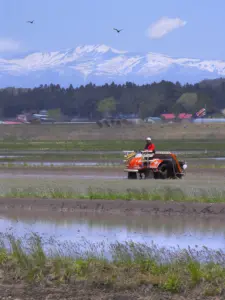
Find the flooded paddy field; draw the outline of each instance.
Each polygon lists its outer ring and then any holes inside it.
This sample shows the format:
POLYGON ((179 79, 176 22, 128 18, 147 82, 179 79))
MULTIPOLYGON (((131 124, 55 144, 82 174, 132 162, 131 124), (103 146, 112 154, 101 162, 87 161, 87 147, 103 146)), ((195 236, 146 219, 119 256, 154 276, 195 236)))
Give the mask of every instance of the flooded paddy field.
MULTIPOLYGON (((224 236, 225 220, 224 216, 225 204, 217 203, 208 212, 203 210, 211 206, 206 203, 186 203, 185 210, 182 202, 179 204, 171 202, 163 203, 159 201, 150 201, 146 205, 146 201, 129 201, 105 200, 45 199, 45 196, 36 199, 28 199, 16 199, 4 198, 0 199, 0 227, 3 233, 10 228, 18 234, 23 234, 30 230, 47 236, 54 235, 63 240, 76 241, 84 237, 92 241, 111 241, 116 240, 123 241, 130 240, 149 243, 154 242, 163 246, 177 246, 185 247, 199 245, 215 248, 223 248, 225 244, 224 236), (158 211, 154 209, 158 206, 158 211)), ((45 189, 52 189, 57 187, 59 190, 72 189, 78 193, 85 193, 90 188, 102 188, 114 190, 122 193, 130 189, 145 189, 149 191, 155 188, 180 188, 186 193, 191 193, 200 189, 206 192, 213 189, 217 191, 225 190, 224 183, 224 170, 220 168, 199 169, 193 165, 183 180, 166 180, 162 181, 146 180, 128 181, 123 170, 123 166, 93 168, 87 165, 83 168, 79 167, 68 169, 56 170, 50 168, 36 169, 8 169, 0 171, 0 191, 2 195, 13 189, 19 189, 40 190, 44 194, 45 189)))
MULTIPOLYGON (((179 245, 187 247, 189 245, 205 245, 219 248, 224 246, 224 235, 223 228, 225 224, 224 213, 220 214, 225 204, 219 204, 209 211, 204 211, 208 204, 199 204, 187 203, 187 209, 173 203, 160 204, 154 203, 147 207, 140 201, 133 207, 130 201, 114 205, 101 201, 97 204, 84 199, 79 202, 84 204, 84 209, 79 206, 72 206, 72 211, 60 210, 61 204, 71 200, 61 199, 39 199, 35 203, 30 200, 33 204, 29 206, 29 199, 9 199, 0 200, 1 230, 5 231, 11 227, 19 233, 25 233, 27 227, 41 234, 53 234, 65 239, 74 240, 78 238, 91 236, 91 240, 118 239, 122 241, 129 240, 140 241, 149 243, 153 241, 165 246, 179 245), (159 209, 157 215, 155 208, 158 204, 159 209), (52 204, 56 204, 56 209, 52 209, 52 204), (220 220, 216 219, 219 214, 220 220), (122 221, 120 215, 124 217, 122 221), (99 220, 99 224, 95 223, 99 220)), ((145 189, 149 191, 156 188, 168 188, 181 189, 186 193, 192 193, 200 189, 206 192, 213 189, 219 192, 225 189, 224 183, 225 171, 220 165, 224 163, 219 160, 205 158, 201 160, 189 158, 188 163, 187 175, 181 180, 166 180, 162 181, 146 180, 128 181, 123 170, 123 164, 107 165, 96 162, 60 162, 54 163, 52 169, 49 161, 44 163, 41 168, 36 167, 42 162, 31 163, 27 169, 21 162, 8 168, 0 170, 0 193, 3 195, 13 189, 27 189, 31 190, 40 189, 44 195, 45 189, 57 188, 62 190, 72 189, 78 193, 86 193, 90 187, 96 189, 101 188, 110 189, 122 193, 130 189, 145 189)), ((76 200, 71 199, 72 203, 76 200)))
MULTIPOLYGON (((17 210, 10 210, 4 213, 1 209, 0 218, 1 233, 11 232, 18 237, 22 237, 33 232, 48 239, 54 237, 57 241, 62 242, 82 243, 87 242, 86 247, 91 243, 95 244, 97 243, 102 244, 106 247, 115 242, 125 243, 131 241, 135 243, 141 243, 150 246, 154 244, 160 247, 164 247, 168 249, 174 249, 179 248, 184 249, 200 247, 204 246, 210 249, 225 251, 225 239, 224 218, 220 217, 179 216, 157 215, 128 215, 121 217, 119 213, 116 214, 92 212, 79 212, 70 213, 46 210, 39 211, 17 210)), ((84 248, 83 250, 89 250, 84 248)))

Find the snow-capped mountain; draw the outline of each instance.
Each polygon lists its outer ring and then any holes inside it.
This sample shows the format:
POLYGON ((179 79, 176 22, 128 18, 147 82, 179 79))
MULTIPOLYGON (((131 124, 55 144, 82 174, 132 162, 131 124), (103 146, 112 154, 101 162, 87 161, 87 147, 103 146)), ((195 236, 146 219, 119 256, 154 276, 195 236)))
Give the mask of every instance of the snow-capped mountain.
POLYGON ((105 45, 86 45, 63 51, 48 52, 44 53, 40 52, 31 53, 22 57, 7 59, 0 58, 0 87, 12 86, 29 87, 37 86, 43 84, 58 83, 65 86, 72 84, 75 86, 91 82, 97 84, 111 83, 113 81, 116 83, 123 83, 127 81, 131 81, 139 84, 150 83, 154 81, 167 80, 183 83, 187 82, 192 83, 207 79, 212 79, 225 76, 225 61, 213 60, 206 60, 183 58, 173 58, 165 55, 150 52, 145 54, 137 53, 130 53, 126 51, 120 51, 105 45))

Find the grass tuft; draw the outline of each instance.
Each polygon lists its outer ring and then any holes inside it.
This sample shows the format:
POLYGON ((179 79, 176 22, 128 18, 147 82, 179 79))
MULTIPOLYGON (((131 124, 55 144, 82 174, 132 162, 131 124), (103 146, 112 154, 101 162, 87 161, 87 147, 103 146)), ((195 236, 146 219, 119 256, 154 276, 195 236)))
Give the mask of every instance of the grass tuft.
POLYGON ((74 284, 77 282, 85 282, 99 288, 105 288, 115 290, 128 289, 132 290, 151 285, 160 291, 166 291, 172 293, 180 293, 198 288, 203 296, 213 296, 220 295, 225 286, 225 253, 221 251, 219 256, 217 251, 207 249, 197 250, 190 249, 186 250, 170 250, 162 248, 158 248, 156 245, 148 246, 131 242, 120 243, 116 242, 110 245, 106 252, 109 256, 99 256, 105 245, 98 246, 90 244, 91 249, 85 255, 84 245, 80 244, 61 244, 56 241, 51 240, 47 241, 35 234, 19 239, 12 235, 5 234, 0 237, 10 247, 2 246, 0 253, 0 271, 2 271, 6 280, 13 283, 14 278, 19 282, 25 282, 35 284, 50 284, 56 286, 60 284, 74 284), (220 262, 216 261, 220 256, 220 262), (71 247, 74 252, 71 252, 71 247))

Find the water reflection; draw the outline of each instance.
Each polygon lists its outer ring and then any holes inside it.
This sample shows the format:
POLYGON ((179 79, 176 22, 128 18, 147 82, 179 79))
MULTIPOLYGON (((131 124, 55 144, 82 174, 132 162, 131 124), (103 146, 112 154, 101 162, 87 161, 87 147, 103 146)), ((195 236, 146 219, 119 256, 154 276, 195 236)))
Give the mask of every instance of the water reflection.
POLYGON ((27 215, 25 214, 16 216, 10 215, 0 216, 0 224, 1 232, 6 232, 10 227, 16 235, 21 237, 28 233, 34 232, 47 237, 53 236, 60 241, 82 242, 83 237, 90 242, 97 243, 103 242, 107 244, 117 241, 122 242, 131 241, 149 244, 153 242, 158 245, 170 248, 178 246, 182 248, 195 247, 196 244, 201 247, 205 246, 212 249, 224 249, 225 243, 225 234, 224 220, 212 218, 197 218, 166 216, 168 217, 151 216, 147 218, 142 216, 132 217, 121 217, 116 215, 78 214, 69 217, 62 214, 54 215, 48 217, 42 214, 42 218, 37 215, 27 215))

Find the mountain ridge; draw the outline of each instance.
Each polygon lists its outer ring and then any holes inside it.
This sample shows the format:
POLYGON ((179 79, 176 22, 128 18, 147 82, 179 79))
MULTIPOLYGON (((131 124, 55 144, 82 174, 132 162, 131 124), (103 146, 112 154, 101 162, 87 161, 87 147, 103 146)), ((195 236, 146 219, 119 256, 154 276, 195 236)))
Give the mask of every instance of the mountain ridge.
POLYGON ((31 52, 30 54, 9 59, 4 58, 0 58, 0 87, 12 86, 33 87, 41 84, 56 83, 63 85, 73 84, 73 86, 77 86, 91 82, 97 84, 109 83, 113 81, 116 83, 123 83, 127 81, 131 81, 137 84, 143 84, 165 80, 174 82, 179 81, 181 84, 186 83, 194 83, 208 79, 214 79, 225 76, 225 61, 219 60, 203 60, 196 58, 174 58, 164 54, 152 52, 142 53, 119 50, 103 44, 95 45, 80 45, 75 48, 69 48, 60 51, 38 52, 31 52))

